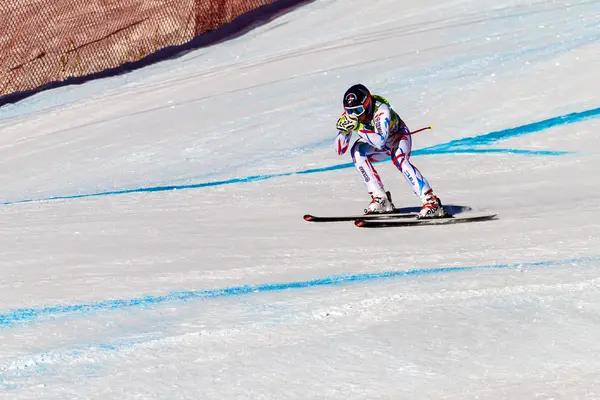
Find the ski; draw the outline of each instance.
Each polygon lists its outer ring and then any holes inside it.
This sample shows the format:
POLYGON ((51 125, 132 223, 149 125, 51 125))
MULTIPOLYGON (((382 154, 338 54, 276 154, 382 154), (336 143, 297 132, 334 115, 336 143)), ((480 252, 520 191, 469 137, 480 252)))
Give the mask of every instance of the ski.
POLYGON ((355 226, 362 228, 373 228, 396 227, 421 226, 430 225, 443 225, 487 221, 496 219, 497 214, 488 214, 486 215, 482 215, 470 216, 466 215, 456 216, 450 215, 441 218, 419 219, 414 218, 403 220, 368 220, 361 218, 354 221, 355 226))
POLYGON ((396 219, 415 218, 419 214, 415 212, 391 212, 393 213, 371 214, 356 215, 328 216, 317 216, 309 214, 304 215, 303 218, 305 221, 312 222, 339 222, 350 221, 363 220, 367 221, 376 220, 387 220, 396 219))
MULTIPOLYGON (((332 216, 317 216, 310 214, 303 215, 303 220, 311 222, 337 222, 361 220, 370 220, 415 218, 421 209, 420 205, 413 207, 403 207, 394 209, 392 213, 374 214, 348 215, 332 216)), ((446 213, 452 215, 460 214, 468 212, 472 210, 472 207, 461 205, 444 205, 443 207, 446 213)))

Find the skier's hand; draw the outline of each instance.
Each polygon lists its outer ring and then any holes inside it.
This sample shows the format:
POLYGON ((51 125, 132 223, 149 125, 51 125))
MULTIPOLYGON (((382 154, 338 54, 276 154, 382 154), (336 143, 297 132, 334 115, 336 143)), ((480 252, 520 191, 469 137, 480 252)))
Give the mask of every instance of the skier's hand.
POLYGON ((336 127, 340 132, 349 133, 353 131, 357 128, 359 124, 358 117, 354 115, 349 115, 345 113, 337 120, 336 127))

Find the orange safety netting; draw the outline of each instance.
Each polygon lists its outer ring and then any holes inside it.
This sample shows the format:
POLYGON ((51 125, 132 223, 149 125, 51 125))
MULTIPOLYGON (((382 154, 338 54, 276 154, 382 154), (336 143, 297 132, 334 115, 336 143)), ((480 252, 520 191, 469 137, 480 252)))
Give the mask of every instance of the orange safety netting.
POLYGON ((165 47, 187 43, 195 37, 220 27, 247 12, 264 5, 274 3, 276 0, 0 0, 0 96, 34 89, 51 82, 64 80, 71 77, 79 77, 117 67, 128 62, 137 61, 165 47))

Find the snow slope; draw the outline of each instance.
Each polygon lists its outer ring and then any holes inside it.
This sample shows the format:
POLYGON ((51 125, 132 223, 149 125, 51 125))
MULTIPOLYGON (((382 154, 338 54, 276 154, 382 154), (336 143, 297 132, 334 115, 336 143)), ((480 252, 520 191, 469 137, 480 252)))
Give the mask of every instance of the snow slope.
MULTIPOLYGON (((21 399, 61 398, 370 399, 600 399, 600 252, 597 172, 600 165, 600 1, 462 0, 458 1, 322 0, 293 11, 237 39, 119 77, 48 91, 0 111, 0 398, 21 399), (358 213, 369 200, 348 156, 337 157, 332 145, 343 91, 356 81, 387 97, 413 130, 431 124, 435 130, 415 135, 413 160, 445 202, 500 214, 500 220, 478 224, 398 229, 360 230, 349 224, 308 224, 301 214, 358 213)), ((415 206, 419 202, 392 163, 382 163, 377 167, 398 206, 415 206)))

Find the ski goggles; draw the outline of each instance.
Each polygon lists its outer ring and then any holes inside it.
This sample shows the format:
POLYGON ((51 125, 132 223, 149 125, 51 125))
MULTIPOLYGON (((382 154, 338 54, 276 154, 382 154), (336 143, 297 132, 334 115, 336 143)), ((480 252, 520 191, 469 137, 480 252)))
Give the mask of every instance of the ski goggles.
POLYGON ((348 115, 354 115, 358 116, 362 115, 365 111, 365 107, 361 105, 362 106, 352 107, 345 107, 345 110, 348 115))
POLYGON ((348 115, 354 115, 359 116, 363 114, 369 106, 371 101, 369 96, 363 105, 361 105, 353 107, 345 107, 345 110, 348 115))

